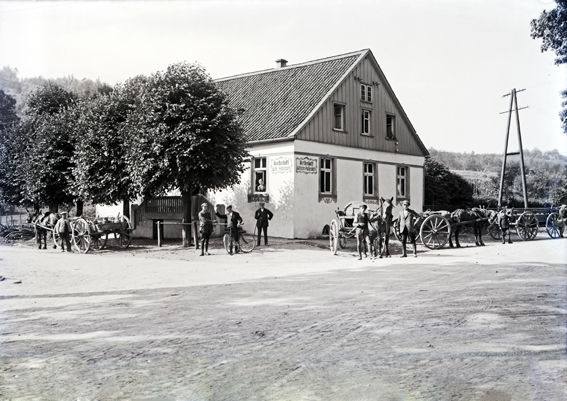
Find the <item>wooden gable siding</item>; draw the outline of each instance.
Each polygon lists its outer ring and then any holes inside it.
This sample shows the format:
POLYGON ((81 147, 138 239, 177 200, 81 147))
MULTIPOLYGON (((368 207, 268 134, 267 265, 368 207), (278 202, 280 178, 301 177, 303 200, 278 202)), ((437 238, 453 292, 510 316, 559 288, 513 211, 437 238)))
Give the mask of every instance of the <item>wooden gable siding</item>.
POLYGON ((305 126, 298 133, 296 138, 305 140, 357 148, 361 148, 395 153, 396 147, 395 141, 386 139, 386 114, 394 114, 396 123, 396 137, 398 141, 398 153, 423 156, 423 151, 415 138, 411 125, 407 122, 404 112, 397 105, 387 90, 387 86, 372 62, 367 57, 357 65, 305 126), (346 113, 345 132, 340 132, 333 130, 334 118, 334 103, 344 104, 346 113), (371 117, 370 136, 361 135, 361 114, 363 109, 371 110, 371 117), (361 83, 372 85, 372 103, 361 101, 361 83))

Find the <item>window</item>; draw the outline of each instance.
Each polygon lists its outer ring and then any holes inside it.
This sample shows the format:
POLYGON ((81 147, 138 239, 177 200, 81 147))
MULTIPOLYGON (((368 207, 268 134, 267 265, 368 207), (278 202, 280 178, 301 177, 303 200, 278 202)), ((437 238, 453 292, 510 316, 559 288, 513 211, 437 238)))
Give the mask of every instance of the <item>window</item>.
POLYGON ((370 120, 371 112, 367 110, 362 110, 361 117, 361 134, 366 135, 370 135, 370 120))
POLYGON ((334 124, 333 128, 336 130, 343 131, 345 130, 345 106, 341 104, 334 104, 334 124))
POLYGON ((364 84, 361 84, 361 100, 367 102, 372 102, 372 86, 364 84))
POLYGON ((320 166, 320 194, 333 194, 333 159, 327 158, 322 158, 320 166))
POLYGON ((364 163, 363 172, 363 186, 364 196, 371 197, 375 196, 376 191, 375 190, 375 185, 376 181, 375 177, 376 167, 375 163, 366 162, 368 163, 364 163))
POLYGON ((390 114, 387 114, 386 119, 386 139, 396 139, 395 124, 395 116, 390 114))
POLYGON ((404 166, 405 167, 398 166, 397 169, 397 196, 401 198, 407 198, 408 196, 408 168, 404 166))
POLYGON ((254 184, 254 191, 252 192, 261 193, 266 192, 267 188, 267 172, 266 168, 267 164, 266 161, 266 157, 260 157, 258 158, 254 158, 254 170, 253 174, 254 184))

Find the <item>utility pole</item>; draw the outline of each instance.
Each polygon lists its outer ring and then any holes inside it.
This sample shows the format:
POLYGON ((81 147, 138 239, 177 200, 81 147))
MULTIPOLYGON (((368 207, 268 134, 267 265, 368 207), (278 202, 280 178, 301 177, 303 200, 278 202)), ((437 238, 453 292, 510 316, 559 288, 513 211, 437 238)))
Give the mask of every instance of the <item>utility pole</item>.
POLYGON ((510 96, 510 102, 509 111, 500 113, 501 114, 508 113, 507 129, 506 136, 502 167, 501 172, 498 205, 499 209, 502 205, 502 201, 504 185, 504 179, 506 167, 507 157, 514 155, 520 155, 520 164, 522 183, 524 203, 524 208, 528 208, 528 202, 525 171, 523 150, 519 116, 519 111, 528 107, 518 108, 517 93, 525 90, 526 89, 516 90, 515 88, 510 91, 512 92, 502 96, 505 97, 510 96), (515 111, 519 150, 519 152, 508 152, 508 148, 512 115, 515 111))

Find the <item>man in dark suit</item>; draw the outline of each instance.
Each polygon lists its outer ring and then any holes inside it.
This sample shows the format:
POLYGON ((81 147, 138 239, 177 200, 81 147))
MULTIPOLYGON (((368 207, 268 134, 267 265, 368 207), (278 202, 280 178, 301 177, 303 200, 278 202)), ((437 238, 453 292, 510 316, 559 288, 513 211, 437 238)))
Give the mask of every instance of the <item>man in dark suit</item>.
POLYGON ((239 231, 239 227, 243 224, 243 220, 239 213, 233 210, 232 205, 228 205, 226 208, 227 213, 223 214, 219 213, 217 204, 217 209, 215 213, 217 217, 227 220, 227 226, 230 230, 231 235, 231 239, 229 248, 229 252, 232 256, 233 252, 233 246, 236 253, 240 252, 239 231))
POLYGON ((262 230, 264 233, 264 239, 265 245, 268 245, 268 236, 267 231, 269 223, 268 223, 273 217, 273 213, 269 210, 265 208, 265 202, 259 202, 260 207, 255 213, 255 218, 257 221, 256 225, 258 234, 257 241, 257 245, 260 245, 262 230))

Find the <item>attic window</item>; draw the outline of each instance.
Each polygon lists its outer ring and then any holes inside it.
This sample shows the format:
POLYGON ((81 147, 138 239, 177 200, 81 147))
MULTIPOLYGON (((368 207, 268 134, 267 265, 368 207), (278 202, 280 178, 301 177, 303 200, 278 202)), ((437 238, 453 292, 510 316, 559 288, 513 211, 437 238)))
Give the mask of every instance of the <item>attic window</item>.
POLYGON ((361 84, 361 100, 365 102, 372 102, 372 86, 370 85, 365 84, 361 84))
POLYGON ((345 105, 341 104, 334 104, 334 122, 333 129, 339 131, 345 131, 345 105))
POLYGON ((395 115, 391 114, 387 114, 386 119, 386 139, 390 140, 394 140, 396 139, 395 120, 395 115))

